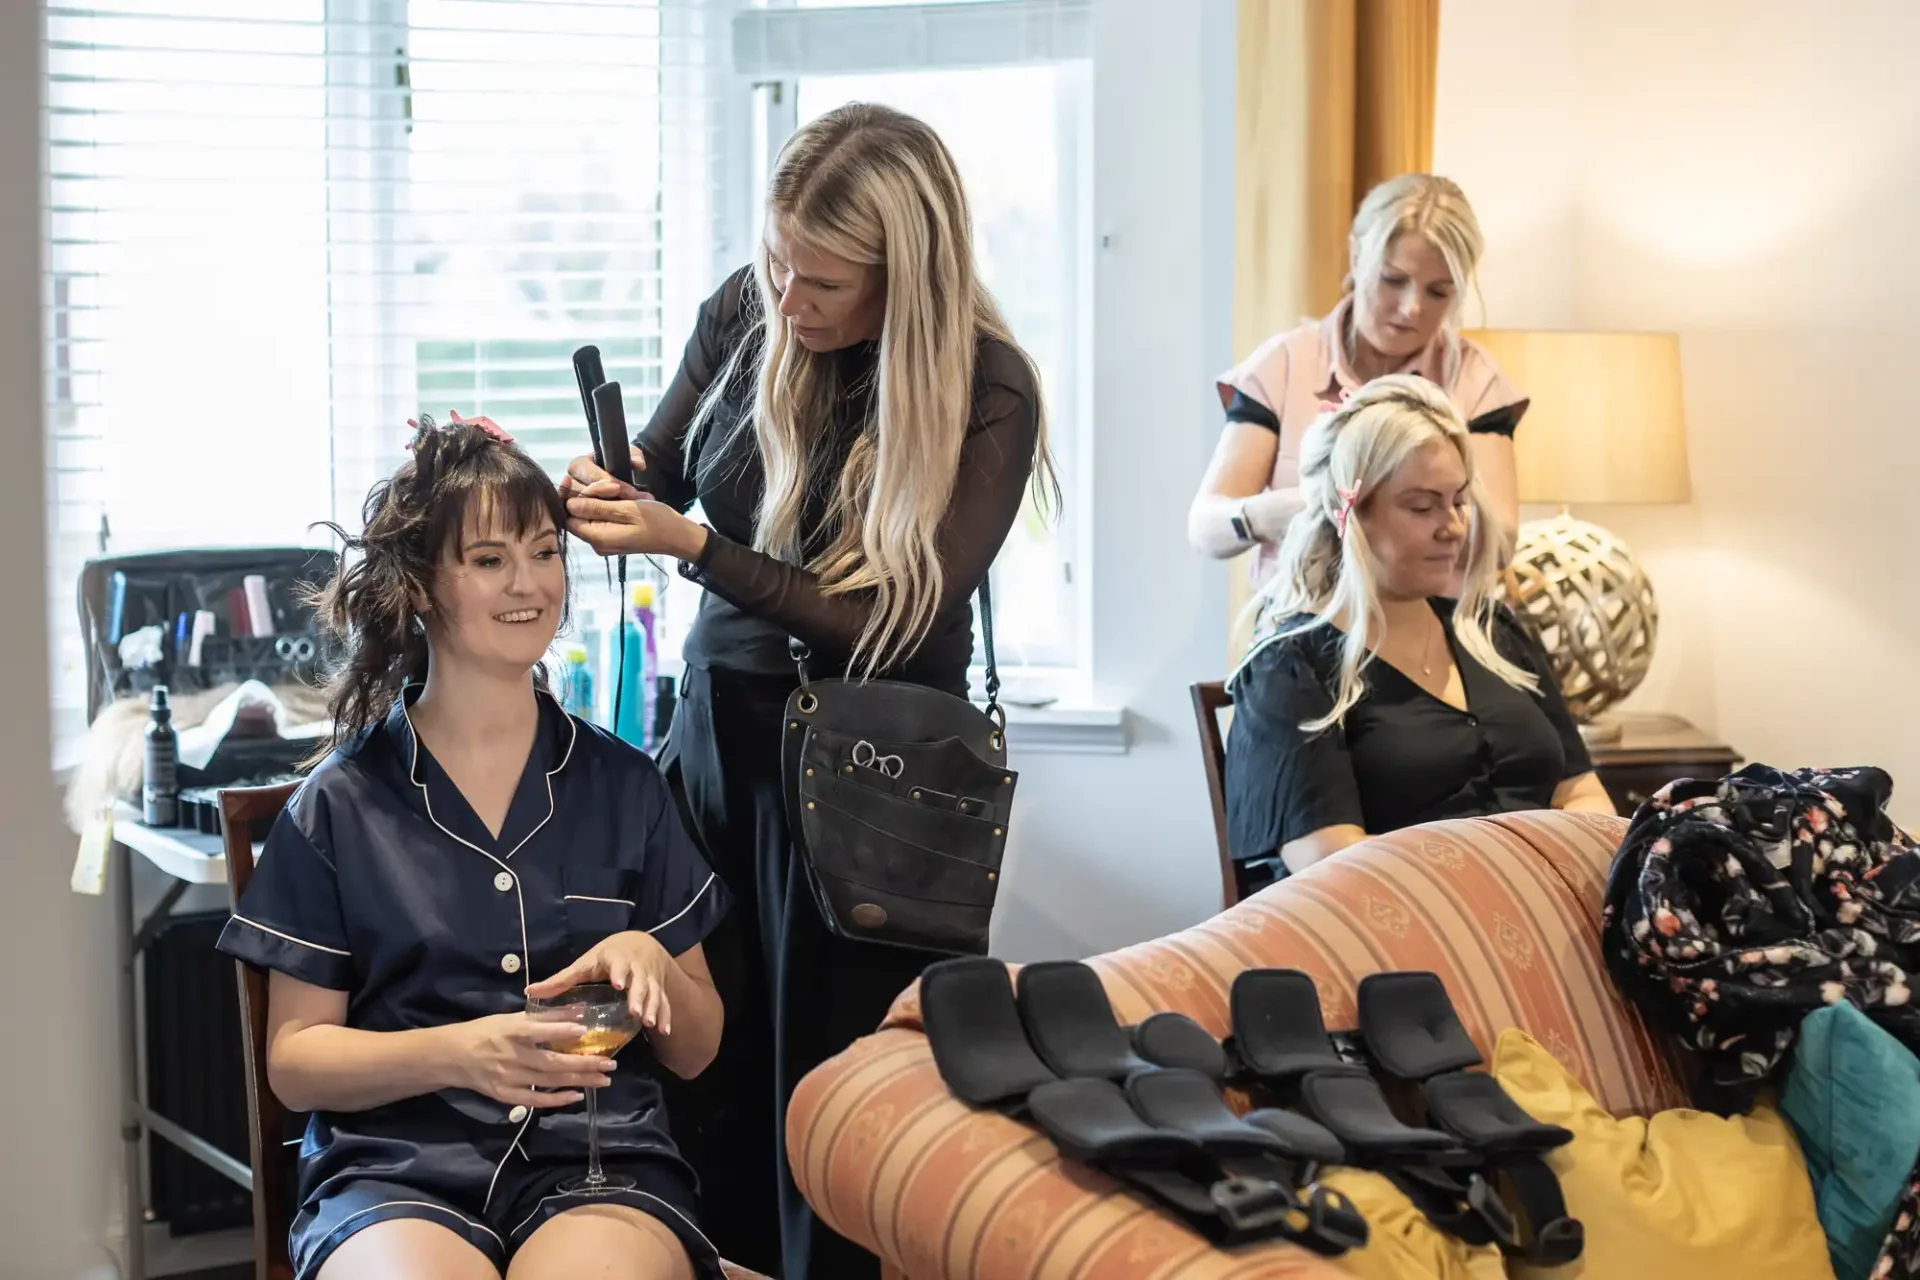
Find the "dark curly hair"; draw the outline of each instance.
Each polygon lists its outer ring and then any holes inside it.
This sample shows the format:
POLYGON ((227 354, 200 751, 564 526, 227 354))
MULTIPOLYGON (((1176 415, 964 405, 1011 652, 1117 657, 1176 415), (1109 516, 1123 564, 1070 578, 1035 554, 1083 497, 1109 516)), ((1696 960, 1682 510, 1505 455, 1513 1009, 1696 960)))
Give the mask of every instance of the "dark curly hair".
MULTIPOLYGON (((338 572, 312 599, 319 624, 341 653, 324 690, 334 728, 308 767, 381 721, 406 685, 426 678, 428 641, 414 601, 431 597, 438 567, 463 555, 462 536, 470 506, 477 500, 503 528, 523 537, 549 519, 560 536, 563 566, 567 512, 554 481, 524 451, 484 422, 456 420, 440 427, 423 415, 409 447, 410 458, 369 492, 363 507, 363 531, 356 537, 332 522, 324 522, 345 545, 338 572)), ((570 581, 560 624, 565 627, 570 611, 570 581)), ((545 684, 544 668, 536 668, 535 679, 545 684)))

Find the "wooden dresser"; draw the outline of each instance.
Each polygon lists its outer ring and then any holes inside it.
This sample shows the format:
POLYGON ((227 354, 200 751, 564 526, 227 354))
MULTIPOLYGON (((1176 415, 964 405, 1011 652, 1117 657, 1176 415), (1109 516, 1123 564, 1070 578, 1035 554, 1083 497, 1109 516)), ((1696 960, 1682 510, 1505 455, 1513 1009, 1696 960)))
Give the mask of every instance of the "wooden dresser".
POLYGON ((1659 788, 1678 778, 1717 778, 1735 770, 1743 762, 1738 752, 1677 716, 1661 714, 1625 713, 1609 718, 1622 725, 1622 736, 1610 742, 1589 744, 1589 751, 1598 775, 1622 816, 1629 816, 1659 788))

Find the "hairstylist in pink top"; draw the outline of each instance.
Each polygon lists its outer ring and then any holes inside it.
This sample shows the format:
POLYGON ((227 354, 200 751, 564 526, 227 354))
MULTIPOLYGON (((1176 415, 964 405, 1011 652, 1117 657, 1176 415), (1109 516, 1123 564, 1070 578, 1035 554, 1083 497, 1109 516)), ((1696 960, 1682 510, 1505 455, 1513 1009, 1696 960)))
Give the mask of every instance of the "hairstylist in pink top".
POLYGON ((1476 219, 1461 189, 1447 178, 1410 173, 1386 181, 1369 192, 1356 214, 1351 230, 1349 291, 1330 315, 1269 338, 1216 382, 1228 421, 1189 513, 1189 543, 1210 557, 1227 558, 1256 546, 1252 577, 1256 588, 1272 574, 1278 543, 1302 503, 1297 487, 1299 448, 1306 429, 1323 410, 1366 382, 1389 373, 1418 373, 1443 387, 1468 422, 1475 471, 1486 491, 1485 508, 1500 525, 1503 564, 1518 526, 1518 502, 1512 433, 1529 403, 1482 348, 1457 336, 1458 299, 1471 284, 1483 243, 1476 219))

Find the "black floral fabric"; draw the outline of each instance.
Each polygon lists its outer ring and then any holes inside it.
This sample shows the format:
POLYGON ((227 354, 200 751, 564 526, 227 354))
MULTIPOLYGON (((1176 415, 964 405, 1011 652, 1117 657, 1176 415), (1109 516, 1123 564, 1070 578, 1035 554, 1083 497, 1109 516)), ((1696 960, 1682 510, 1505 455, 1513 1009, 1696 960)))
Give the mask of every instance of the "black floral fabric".
MULTIPOLYGON (((1920 968, 1920 846, 1885 813, 1893 780, 1878 768, 1783 771, 1755 764, 1718 781, 1679 781, 1639 809, 1610 871, 1603 917, 1603 954, 1615 984, 1649 1021, 1670 1031, 1693 1053, 1695 1104, 1724 1116, 1751 1109, 1761 1086, 1780 1083, 1802 1016, 1827 1004, 1849 1000, 1911 1048, 1920 1051, 1920 1019, 1910 977, 1920 968)), ((1920 1278, 1920 1175, 1914 1171, 1872 1275, 1873 1280, 1920 1278)))

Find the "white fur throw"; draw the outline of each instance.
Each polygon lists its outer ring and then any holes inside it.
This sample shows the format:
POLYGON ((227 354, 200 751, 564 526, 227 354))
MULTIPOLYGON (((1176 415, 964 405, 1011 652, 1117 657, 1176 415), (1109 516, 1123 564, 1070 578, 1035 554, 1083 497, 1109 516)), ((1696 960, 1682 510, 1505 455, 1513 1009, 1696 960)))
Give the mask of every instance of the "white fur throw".
MULTIPOLYGON (((67 820, 78 833, 89 817, 116 798, 138 802, 143 780, 144 735, 151 697, 144 693, 117 700, 102 709, 88 730, 81 756, 64 796, 67 820)), ((237 712, 229 736, 276 736, 293 726, 326 719, 325 701, 319 691, 299 684, 253 685, 237 712)), ((198 692, 175 692, 170 700, 174 729, 183 732, 200 725, 225 701, 243 688, 231 683, 198 692)))

